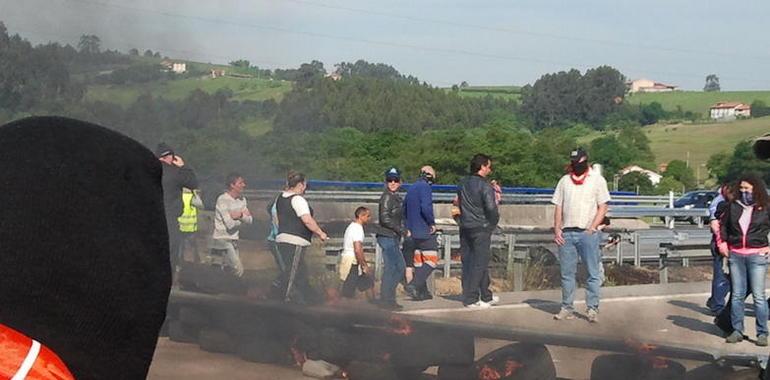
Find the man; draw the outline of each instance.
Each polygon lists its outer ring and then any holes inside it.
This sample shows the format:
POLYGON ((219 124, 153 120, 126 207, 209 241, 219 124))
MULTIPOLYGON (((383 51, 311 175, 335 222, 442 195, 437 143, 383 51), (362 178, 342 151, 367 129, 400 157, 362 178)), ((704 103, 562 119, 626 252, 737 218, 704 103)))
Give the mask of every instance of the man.
POLYGON ((184 256, 187 246, 191 247, 193 251, 193 259, 197 264, 200 260, 198 254, 198 246, 195 238, 195 234, 198 230, 198 209, 203 209, 203 205, 198 192, 184 187, 182 197, 183 209, 182 214, 178 219, 179 227, 181 235, 180 242, 180 263, 184 262, 184 256))
POLYGON ((716 315, 719 315, 721 311, 726 305, 726 299, 731 289, 730 281, 723 267, 723 258, 719 253, 716 241, 720 231, 720 223, 718 213, 719 206, 725 201, 725 194, 730 192, 730 183, 723 183, 720 187, 718 195, 711 202, 709 206, 709 215, 710 227, 712 234, 711 246, 713 275, 712 279, 711 294, 706 304, 710 311, 716 315))
POLYGON ((377 241, 382 249, 384 271, 381 284, 380 307, 387 310, 401 310, 402 306, 396 302, 396 288, 399 282, 404 278, 406 269, 404 257, 400 249, 401 239, 407 234, 403 224, 403 201, 397 192, 401 186, 401 176, 399 171, 394 167, 385 172, 385 189, 379 201, 379 222, 380 228, 377 234, 377 241))
POLYGON ((374 284, 373 275, 364 256, 363 243, 365 235, 364 226, 369 222, 371 215, 371 211, 365 207, 358 207, 355 211, 355 219, 345 230, 343 241, 343 250, 340 259, 341 260, 339 268, 340 274, 340 279, 344 281, 342 285, 341 292, 342 296, 348 298, 354 298, 357 291, 368 291, 367 297, 370 301, 374 301, 374 284))
POLYGON ((431 187, 436 177, 435 170, 430 166, 423 166, 420 171, 420 178, 408 189, 404 203, 404 214, 406 221, 406 226, 411 235, 412 243, 414 247, 414 264, 415 270, 413 279, 406 287, 406 291, 416 301, 433 299, 427 287, 427 281, 438 263, 438 246, 435 235, 436 231, 431 187))
POLYGON ((586 293, 587 315, 589 322, 594 323, 598 322, 598 312, 602 279, 600 242, 601 238, 598 229, 607 213, 610 197, 605 179, 598 173, 589 169, 587 152, 579 148, 570 153, 571 162, 568 173, 561 178, 554 192, 552 202, 555 206, 554 223, 554 241, 558 245, 561 274, 562 296, 561 311, 553 317, 558 320, 575 319, 573 305, 578 257, 584 263, 588 272, 588 277, 586 293))
POLYGON ((174 153, 173 149, 165 143, 160 143, 156 149, 156 155, 162 164, 162 182, 167 228, 169 237, 170 257, 172 272, 175 278, 181 258, 181 242, 182 236, 178 219, 182 214, 184 206, 182 202, 182 193, 184 188, 193 190, 198 189, 198 182, 195 174, 193 170, 186 166, 184 160, 179 156, 174 153))
POLYGON ((313 210, 303 196, 307 188, 305 175, 299 172, 290 171, 287 176, 287 190, 280 195, 276 202, 276 210, 279 230, 276 239, 279 251, 285 263, 289 266, 289 270, 281 272, 279 278, 280 288, 286 301, 293 301, 302 303, 315 301, 316 296, 310 286, 307 270, 302 259, 305 248, 309 246, 313 235, 317 235, 323 241, 328 240, 328 236, 320 227, 313 217, 313 210))
POLYGON ((458 187, 460 242, 462 253, 462 265, 463 305, 469 308, 488 308, 499 301, 498 297, 493 295, 490 289, 490 279, 488 267, 490 255, 491 236, 499 221, 499 215, 495 190, 487 178, 492 171, 492 162, 489 156, 482 154, 475 154, 470 163, 470 176, 463 179, 458 187))
POLYGON ((240 174, 232 173, 227 176, 226 182, 227 190, 217 198, 215 212, 213 237, 211 248, 225 251, 225 266, 230 269, 236 277, 242 277, 244 269, 239 256, 238 244, 240 228, 245 224, 252 224, 253 218, 247 206, 247 199, 241 194, 247 185, 244 179, 240 174))

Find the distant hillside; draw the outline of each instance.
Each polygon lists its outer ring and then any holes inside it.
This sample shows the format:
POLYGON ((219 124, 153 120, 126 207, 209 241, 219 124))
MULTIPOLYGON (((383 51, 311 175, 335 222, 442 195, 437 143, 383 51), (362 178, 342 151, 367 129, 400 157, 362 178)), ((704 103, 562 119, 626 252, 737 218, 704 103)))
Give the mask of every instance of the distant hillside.
POLYGON ((652 93, 641 93, 629 94, 625 100, 627 104, 648 104, 654 102, 659 102, 667 111, 675 111, 679 105, 683 111, 691 111, 700 113, 702 117, 707 118, 709 113, 710 106, 718 102, 725 101, 735 101, 749 104, 755 100, 761 100, 770 105, 770 91, 743 91, 721 92, 685 91, 673 91, 675 92, 652 93))
POLYGON ((509 100, 519 100, 521 96, 521 87, 517 86, 471 86, 462 88, 459 90, 459 94, 464 97, 485 97, 489 95, 509 100))
POLYGON ((100 100, 119 104, 125 106, 131 103, 140 95, 146 93, 172 100, 177 100, 186 97, 189 93, 198 88, 208 93, 213 93, 221 89, 228 88, 234 92, 233 100, 263 100, 272 99, 279 101, 287 91, 291 90, 291 82, 276 80, 270 80, 251 78, 242 78, 222 77, 214 79, 208 77, 194 78, 125 85, 92 85, 87 88, 86 99, 90 101, 100 100))

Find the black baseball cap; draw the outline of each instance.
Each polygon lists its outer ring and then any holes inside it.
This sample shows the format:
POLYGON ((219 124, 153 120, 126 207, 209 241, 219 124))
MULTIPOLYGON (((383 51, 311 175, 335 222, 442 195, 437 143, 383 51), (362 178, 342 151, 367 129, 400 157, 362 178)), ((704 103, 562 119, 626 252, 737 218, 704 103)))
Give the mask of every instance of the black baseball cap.
POLYGON ((401 180, 401 176, 400 172, 397 168, 393 167, 392 167, 385 172, 385 180, 401 180))
POLYGON ((583 161, 587 159, 588 155, 586 151, 582 148, 579 147, 574 150, 570 152, 570 160, 575 163, 583 161))
POLYGON ((155 153, 156 153, 156 157, 160 158, 169 155, 173 155, 174 153, 173 149, 170 146, 163 142, 162 142, 157 145, 155 153))

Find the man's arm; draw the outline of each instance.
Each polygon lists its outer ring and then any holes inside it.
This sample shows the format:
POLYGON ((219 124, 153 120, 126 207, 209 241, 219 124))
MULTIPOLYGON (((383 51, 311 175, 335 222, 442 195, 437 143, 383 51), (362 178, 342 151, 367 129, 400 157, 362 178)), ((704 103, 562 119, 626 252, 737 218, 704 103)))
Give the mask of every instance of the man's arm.
POLYGON ((421 191, 419 201, 420 199, 420 211, 422 216, 426 222, 430 226, 435 226, 435 221, 433 208, 432 193, 430 187, 426 186, 421 191))
POLYGON ((327 234, 322 230, 313 217, 309 214, 305 214, 300 217, 302 221, 309 230, 315 234, 322 240, 327 240, 328 238, 327 234))
POLYGON ((555 243, 559 246, 563 245, 565 242, 562 231, 563 225, 563 207, 559 204, 555 205, 554 218, 554 239, 555 243))
POLYGON ((354 241, 353 246, 354 244, 354 251, 356 260, 359 266, 364 273, 368 273, 368 264, 366 261, 363 248, 363 241, 354 241))
POLYGON ((483 190, 483 204, 485 215, 491 227, 496 226, 499 222, 500 217, 496 197, 496 193, 493 187, 491 186, 484 186, 483 190))
POLYGON ((597 206, 597 213, 594 219, 589 227, 589 231, 593 233, 593 232, 597 231, 599 225, 601 225, 608 211, 608 203, 602 203, 597 206))
POLYGON ((216 213, 221 219, 225 226, 226 230, 231 230, 240 226, 241 222, 233 218, 229 210, 228 203, 223 197, 218 197, 216 204, 216 213))

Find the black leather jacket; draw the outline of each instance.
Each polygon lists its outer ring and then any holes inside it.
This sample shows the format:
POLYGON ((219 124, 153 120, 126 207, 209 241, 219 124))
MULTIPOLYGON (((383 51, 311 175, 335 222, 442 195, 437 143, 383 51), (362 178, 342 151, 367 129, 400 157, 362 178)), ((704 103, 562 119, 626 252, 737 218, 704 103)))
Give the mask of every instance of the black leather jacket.
POLYGON ((744 211, 742 204, 735 201, 728 204, 721 216, 720 221, 720 227, 721 239, 727 242, 731 248, 760 248, 768 246, 768 233, 770 233, 770 218, 767 207, 762 207, 754 206, 748 231, 744 232, 739 223, 740 218, 744 211))
POLYGON ((472 175, 462 179, 458 187, 458 193, 459 205, 461 213, 459 223, 461 228, 466 229, 478 229, 493 230, 497 225, 499 221, 499 213, 495 197, 494 189, 486 179, 478 175, 472 175))
POLYGON ((400 237, 405 235, 405 230, 403 226, 403 213, 402 204, 403 202, 399 194, 393 193, 386 189, 383 193, 379 201, 379 222, 380 228, 378 232, 379 235, 391 237, 400 237))

